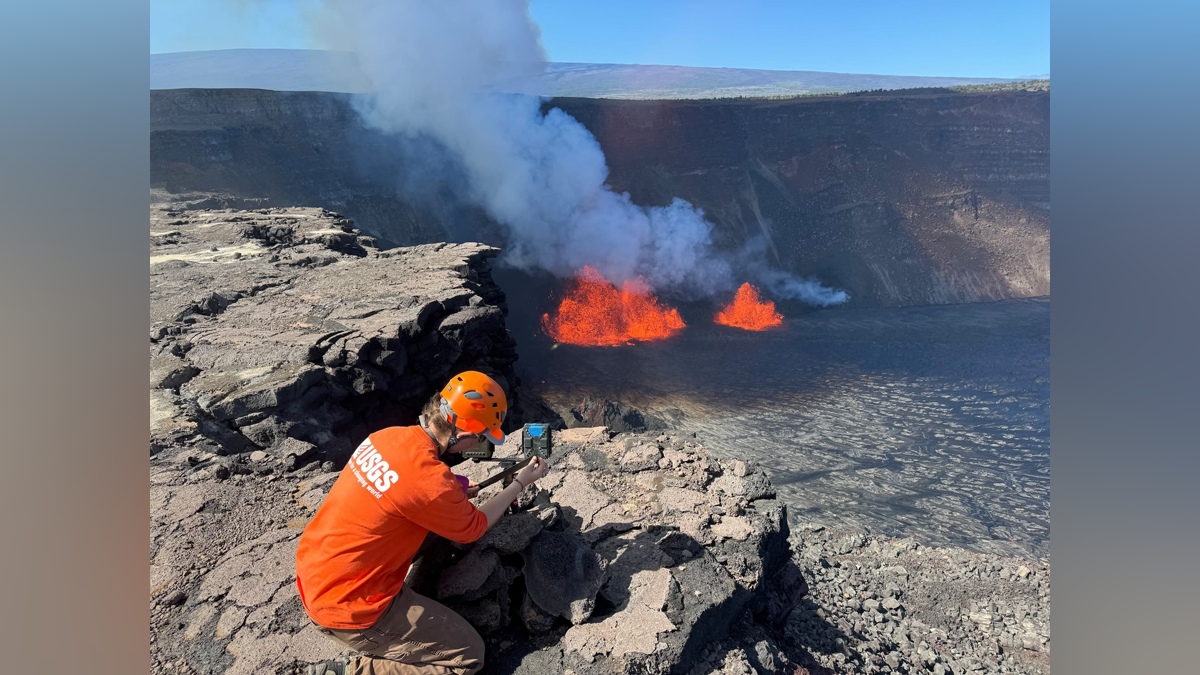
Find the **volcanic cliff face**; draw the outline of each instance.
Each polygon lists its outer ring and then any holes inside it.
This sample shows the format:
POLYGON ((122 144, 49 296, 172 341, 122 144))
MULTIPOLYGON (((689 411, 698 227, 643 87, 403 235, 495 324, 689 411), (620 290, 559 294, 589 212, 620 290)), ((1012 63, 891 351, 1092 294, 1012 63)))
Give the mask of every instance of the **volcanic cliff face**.
POLYGON ((414 423, 416 412, 452 372, 482 369, 515 396, 515 342, 505 326, 506 298, 491 277, 489 260, 500 251, 481 244, 435 244, 381 251, 339 214, 310 208, 181 212, 163 204, 150 210, 150 426, 152 455, 173 447, 192 447, 210 457, 257 451, 271 454, 293 467, 315 460, 343 461, 366 433, 385 425, 414 423))
MULTIPOLYGON (((609 184, 645 205, 662 205, 679 196, 703 208, 715 227, 716 245, 732 251, 760 237, 764 263, 849 290, 854 306, 883 306, 976 301, 1049 294, 1049 93, 1041 92, 962 93, 930 90, 781 100, 631 101, 556 99, 550 102, 582 122, 600 141, 610 168, 609 184)), ((399 244, 476 240, 503 245, 502 230, 478 209, 461 203, 462 186, 426 178, 428 149, 363 128, 350 95, 252 90, 164 90, 151 92, 151 186, 172 193, 215 193, 242 199, 266 199, 274 206, 322 206, 346 214, 368 232, 399 244)))

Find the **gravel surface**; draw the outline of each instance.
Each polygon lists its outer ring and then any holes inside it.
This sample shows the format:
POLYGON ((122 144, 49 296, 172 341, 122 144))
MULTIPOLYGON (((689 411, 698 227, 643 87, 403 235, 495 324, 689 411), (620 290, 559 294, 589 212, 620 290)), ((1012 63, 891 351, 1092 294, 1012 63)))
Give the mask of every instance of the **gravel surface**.
POLYGON ((808 584, 808 593, 781 626, 766 630, 745 621, 732 631, 729 638, 709 646, 689 675, 748 675, 756 673, 787 673, 794 675, 901 673, 965 674, 1000 673, 1049 674, 1049 565, 1035 560, 987 555, 956 548, 929 548, 912 539, 873 538, 861 532, 832 530, 810 525, 792 533, 793 558, 808 584))

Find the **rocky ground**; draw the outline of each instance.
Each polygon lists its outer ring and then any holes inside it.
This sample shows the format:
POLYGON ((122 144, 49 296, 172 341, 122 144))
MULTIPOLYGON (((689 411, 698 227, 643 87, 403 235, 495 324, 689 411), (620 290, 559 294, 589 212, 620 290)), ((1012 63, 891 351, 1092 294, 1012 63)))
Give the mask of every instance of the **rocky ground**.
MULTIPOLYGON (((294 556, 297 540, 361 436, 383 425, 412 422, 416 408, 453 369, 482 368, 512 387, 515 348, 505 325, 505 296, 492 280, 488 260, 497 250, 477 244, 434 245, 379 251, 347 221, 322 209, 188 210, 162 205, 151 208, 150 443, 150 541, 151 673, 289 673, 343 652, 308 623, 295 589, 294 556)), ((561 431, 549 475, 522 495, 515 509, 476 544, 460 547, 432 537, 408 582, 458 610, 481 631, 488 643, 488 672, 654 673, 1047 672, 1049 565, 814 528, 789 528, 788 510, 762 468, 737 458, 717 459, 693 435, 667 430, 629 431, 644 424, 624 410, 582 405, 577 419, 620 419, 621 434, 603 427, 561 431)), ((486 463, 463 462, 453 469, 477 480, 497 468, 486 463)), ((516 416, 547 413, 548 409, 517 399, 516 416)))
POLYGON ((324 209, 182 210, 159 204, 150 213, 150 372, 151 454, 176 446, 200 447, 216 456, 264 450, 297 466, 312 459, 343 461, 368 430, 414 418, 414 413, 451 373, 473 368, 490 373, 509 390, 514 383, 515 342, 505 327, 506 297, 491 278, 489 259, 500 251, 480 244, 433 244, 380 251, 348 221, 324 209))
POLYGON ((950 673, 1049 673, 1049 564, 1036 559, 1006 557, 970 552, 959 548, 929 548, 910 538, 900 539, 866 536, 860 532, 830 531, 815 525, 792 533, 793 558, 809 584, 809 595, 789 617, 779 644, 808 651, 819 666, 840 673, 930 672, 939 675, 950 673))
MULTIPOLYGON (((736 622, 781 626, 804 592, 804 582, 790 559, 785 511, 762 470, 737 462, 720 465, 693 439, 667 435, 611 433, 603 428, 565 430, 558 435, 552 473, 524 493, 512 512, 473 545, 459 546, 434 537, 411 571, 408 583, 459 611, 488 639, 490 672, 547 673, 678 672, 699 661, 708 645, 729 635, 736 622)), ((293 672, 308 662, 335 657, 341 650, 308 624, 294 587, 294 554, 298 536, 339 474, 313 461, 293 471, 286 460, 261 452, 233 457, 202 457, 192 449, 158 453, 151 461, 152 617, 151 657, 154 672, 293 672), (219 478, 213 466, 230 468, 226 478, 219 478)), ((454 471, 477 480, 498 469, 493 463, 459 463, 454 471)), ((517 453, 517 435, 498 455, 517 453)), ((785 653, 766 638, 782 664, 785 653)), ((476 498, 485 501, 498 485, 476 498)))
MULTIPOLYGON (((654 432, 615 434, 601 428, 561 431, 551 474, 521 496, 517 508, 476 544, 464 547, 434 540, 410 574, 409 583, 456 609, 478 628, 488 642, 488 672, 840 673, 1048 673, 1048 566, 1029 560, 1010 559, 815 528, 788 534, 786 511, 761 469, 739 461, 720 463, 692 438, 654 432)), ((293 561, 297 538, 339 473, 314 461, 292 471, 284 460, 259 452, 231 457, 205 457, 181 448, 151 458, 152 672, 216 673, 297 672, 304 664, 337 656, 342 650, 310 626, 296 596, 293 561), (212 470, 213 464, 232 468, 225 480, 212 470)), ((454 471, 479 480, 496 467, 467 461, 454 471)))

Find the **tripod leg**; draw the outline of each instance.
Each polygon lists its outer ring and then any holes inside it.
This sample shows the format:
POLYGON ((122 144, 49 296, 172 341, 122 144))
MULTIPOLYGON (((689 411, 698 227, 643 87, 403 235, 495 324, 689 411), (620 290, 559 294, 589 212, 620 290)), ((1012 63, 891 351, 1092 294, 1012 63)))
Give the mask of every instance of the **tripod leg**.
MULTIPOLYGON (((515 500, 507 507, 506 511, 511 514, 515 514, 517 511, 517 500, 515 500)), ((504 478, 503 485, 505 488, 511 484, 514 479, 514 475, 509 475, 504 478)), ((518 493, 518 500, 520 496, 518 493)))

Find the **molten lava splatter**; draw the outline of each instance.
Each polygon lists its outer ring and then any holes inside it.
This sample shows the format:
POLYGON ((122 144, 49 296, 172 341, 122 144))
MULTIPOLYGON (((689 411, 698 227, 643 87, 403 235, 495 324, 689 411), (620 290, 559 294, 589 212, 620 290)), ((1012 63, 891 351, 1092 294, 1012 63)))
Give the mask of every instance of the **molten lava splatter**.
POLYGON ((686 327, 677 310, 662 305, 643 283, 626 281, 620 291, 600 275, 596 269, 587 266, 577 272, 574 284, 570 287, 554 315, 544 314, 542 320, 543 329, 556 341, 583 346, 610 346, 629 344, 631 340, 647 341, 668 338, 686 327))
POLYGON ((775 303, 761 299, 758 289, 748 283, 744 283, 737 292, 733 300, 721 311, 714 317, 717 323, 755 331, 761 331, 782 325, 783 316, 775 311, 775 303))

